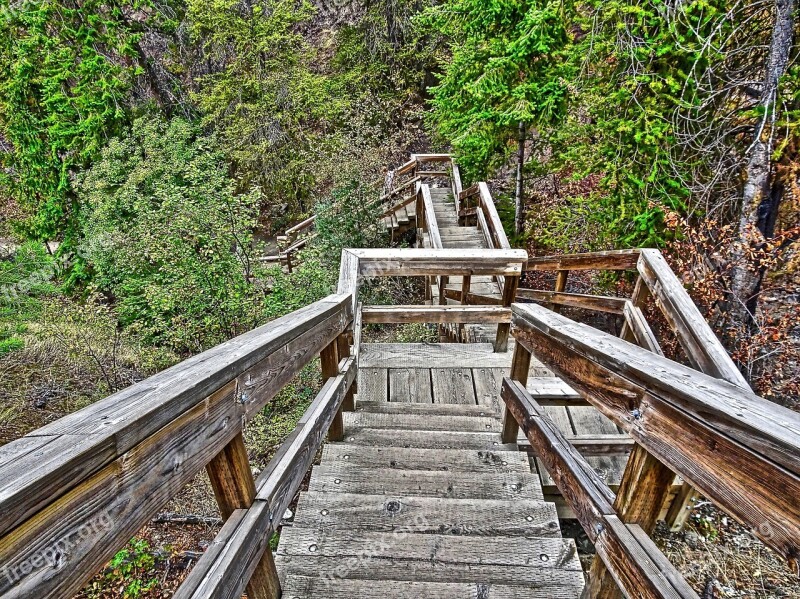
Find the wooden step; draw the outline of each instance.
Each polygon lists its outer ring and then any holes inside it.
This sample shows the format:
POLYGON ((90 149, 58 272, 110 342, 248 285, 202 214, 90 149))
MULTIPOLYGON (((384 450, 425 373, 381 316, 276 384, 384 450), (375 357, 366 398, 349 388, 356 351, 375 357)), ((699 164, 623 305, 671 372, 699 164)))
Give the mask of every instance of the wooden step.
POLYGON ((328 443, 323 448, 321 462, 325 464, 336 463, 347 463, 353 466, 374 469, 419 470, 473 473, 477 475, 485 474, 510 473, 527 474, 531 472, 527 454, 522 452, 471 450, 430 449, 362 446, 346 443, 328 443))
POLYGON ((502 444, 499 433, 488 433, 437 431, 398 430, 371 428, 366 427, 362 428, 351 427, 346 433, 344 440, 350 444, 387 447, 433 449, 485 450, 498 451, 519 451, 517 444, 502 444))
POLYGON ((503 429, 499 420, 491 416, 482 417, 478 416, 454 416, 411 414, 397 414, 358 412, 344 412, 345 433, 352 429, 364 428, 404 430, 461 432, 499 432, 503 429))
POLYGON ((481 537, 457 536, 399 531, 395 534, 375 533, 337 529, 321 531, 317 528, 293 527, 282 541, 276 556, 276 563, 285 575, 332 576, 354 580, 403 580, 417 582, 466 582, 490 584, 514 584, 531 588, 578 587, 582 585, 582 574, 573 541, 549 538, 481 537), (342 567, 355 558, 356 564, 353 568, 342 567))
POLYGON ((459 404, 390 402, 372 401, 363 401, 359 399, 356 406, 356 412, 362 412, 392 414, 435 415, 444 416, 463 416, 498 417, 487 405, 469 405, 459 404))
POLYGON ((321 493, 308 491, 300 494, 293 526, 320 528, 330 533, 334 530, 357 531, 392 532, 401 528, 420 534, 437 534, 486 537, 497 536, 518 536, 552 538, 561 538, 554 504, 534 500, 516 499, 512 501, 500 500, 449 499, 395 495, 368 495, 341 493, 321 493))
POLYGON ((333 493, 352 493, 374 495, 399 495, 463 499, 501 499, 508 500, 521 499, 544 500, 538 475, 527 473, 486 473, 479 475, 471 473, 442 471, 382 469, 363 468, 340 462, 320 465, 313 468, 309 484, 309 491, 333 493))
POLYGON ((488 584, 484 582, 476 583, 456 583, 422 582, 391 580, 369 580, 347 579, 335 577, 323 578, 312 575, 308 576, 288 575, 283 584, 283 596, 295 599, 372 599, 377 597, 384 599, 574 599, 580 596, 580 588, 572 586, 530 588, 522 586, 488 584))
POLYGON ((490 343, 475 344, 447 343, 437 344, 415 343, 371 343, 362 345, 359 360, 359 368, 381 367, 404 368, 455 368, 500 367, 510 368, 511 355, 507 353, 495 353, 490 343))

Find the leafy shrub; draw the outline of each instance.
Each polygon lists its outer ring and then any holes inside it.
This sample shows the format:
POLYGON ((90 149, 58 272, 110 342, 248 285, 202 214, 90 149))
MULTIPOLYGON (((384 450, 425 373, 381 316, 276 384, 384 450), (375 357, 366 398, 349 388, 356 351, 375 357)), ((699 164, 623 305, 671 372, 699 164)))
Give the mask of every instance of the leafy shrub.
POLYGON ((194 125, 179 118, 168 121, 138 118, 127 136, 110 141, 99 160, 78 181, 85 209, 83 253, 92 271, 93 285, 115 302, 120 322, 139 331, 147 341, 166 345, 178 351, 198 351, 253 327, 260 320, 263 296, 252 283, 254 264, 252 230, 257 216, 258 192, 236 193, 214 138, 203 137, 194 125))

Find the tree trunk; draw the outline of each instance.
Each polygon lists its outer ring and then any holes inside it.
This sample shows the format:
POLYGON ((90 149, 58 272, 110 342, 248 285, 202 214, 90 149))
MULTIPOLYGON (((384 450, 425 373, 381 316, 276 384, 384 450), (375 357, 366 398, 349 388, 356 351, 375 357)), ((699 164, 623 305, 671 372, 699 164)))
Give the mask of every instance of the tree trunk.
POLYGON ((794 30, 794 15, 798 0, 775 0, 775 20, 759 103, 764 115, 756 127, 753 140, 747 154, 738 227, 738 238, 731 254, 732 261, 730 310, 736 321, 751 327, 755 324, 755 316, 761 284, 765 273, 747 261, 748 249, 760 247, 773 233, 775 220, 782 195, 782 186, 774 179, 771 159, 774 137, 774 125, 778 108, 777 96, 779 80, 786 70, 793 42, 794 30))
POLYGON ((518 131, 518 144, 516 174, 515 205, 515 232, 518 236, 524 233, 525 218, 524 209, 524 185, 523 172, 525 153, 526 127, 524 123, 520 121, 518 131))

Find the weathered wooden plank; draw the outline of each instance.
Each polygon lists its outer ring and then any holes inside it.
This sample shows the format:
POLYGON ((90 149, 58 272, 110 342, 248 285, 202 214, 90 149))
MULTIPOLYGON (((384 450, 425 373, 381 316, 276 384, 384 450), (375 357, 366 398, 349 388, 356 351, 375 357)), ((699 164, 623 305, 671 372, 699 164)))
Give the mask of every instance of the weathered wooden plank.
MULTIPOLYGON (((356 428, 441 431, 470 432, 494 432, 500 430, 500 423, 493 417, 421 415, 417 414, 392 414, 360 412, 344 413, 345 425, 345 430, 349 431, 351 427, 356 428)), ((434 389, 434 401, 436 392, 434 389)))
POLYGON ((800 537, 800 506, 792 498, 800 496, 800 415, 770 403, 737 386, 694 371, 586 326, 575 323, 535 306, 516 306, 520 311, 518 342, 529 346, 555 370, 657 458, 696 487, 721 507, 753 528, 763 541, 793 561, 800 551, 796 540, 800 537))
MULTIPOLYGON (((0 495, 0 534, 4 533, 59 497, 104 466, 197 405, 232 379, 243 374, 295 340, 330 319, 348 321, 351 316, 346 298, 340 295, 330 297, 200 354, 92 405, 64 417, 31 433, 28 437, 53 438, 34 452, 30 450, 30 441, 14 441, 3 449, 9 457, 0 467, 0 477, 4 482, 0 495)), ((280 367, 282 375, 289 372, 304 359, 287 357, 280 367)))
POLYGON ((498 306, 427 306, 398 305, 394 306, 364 306, 362 310, 363 323, 491 323, 510 322, 511 312, 509 308, 498 306))
POLYGON ((627 270, 636 269, 640 254, 640 250, 617 250, 554 256, 534 257, 530 259, 528 265, 531 270, 627 270))
POLYGON ((479 450, 424 449, 400 447, 374 447, 341 443, 324 445, 321 462, 325 464, 336 463, 346 463, 354 467, 376 469, 425 470, 470 473, 476 475, 505 473, 530 474, 530 467, 526 454, 518 452, 479 450))
POLYGON ((545 502, 520 499, 512 501, 460 499, 445 499, 426 497, 346 494, 340 493, 308 493, 301 493, 294 521, 296 526, 322 528, 328 530, 356 530, 382 532, 391 532, 400 529, 410 530, 422 534, 436 534, 474 536, 518 536, 560 538, 560 533, 554 506, 545 502))
MULTIPOLYGON (((503 302, 495 283, 488 294, 480 294, 471 292, 466 295, 468 304, 480 306, 498 306, 503 302)), ((449 300, 461 301, 462 294, 460 290, 452 289, 444 289, 444 297, 449 300)))
POLYGON ((465 499, 494 499, 512 500, 519 499, 544 500, 537 476, 529 473, 485 473, 479 476, 473 473, 443 471, 376 469, 354 467, 348 462, 318 465, 313 468, 309 485, 309 492, 352 493, 364 495, 412 495, 416 497, 431 497, 465 499))
POLYGON ((500 389, 502 384, 502 380, 508 369, 498 368, 473 368, 472 373, 475 389, 476 398, 478 405, 490 408, 493 414, 499 418, 502 414, 503 405, 500 396, 500 389))
POLYGON ((527 260, 527 253, 523 250, 449 249, 421 249, 390 248, 386 249, 366 249, 346 250, 359 258, 359 273, 366 277, 403 276, 468 275, 520 275, 527 260))
POLYGON ((436 368, 431 370, 431 374, 433 390, 433 399, 434 403, 477 405, 471 369, 467 368, 452 368, 442 369, 436 368))
POLYGON ((422 201, 425 212, 426 231, 429 237, 432 249, 441 249, 443 247, 438 224, 430 192, 429 185, 422 184, 419 188, 422 195, 422 201))
POLYGON ((628 299, 615 297, 539 290, 519 288, 516 293, 517 298, 530 300, 538 302, 585 309, 615 314, 622 314, 628 299))
POLYGON ((0 596, 55 598, 72 596, 174 495, 240 432, 242 408, 236 400, 235 383, 229 383, 204 401, 93 475, 79 482, 77 486, 0 539, 0 563, 4 565, 4 576, 0 577, 0 596))
MULTIPOLYGON (((429 415, 452 416, 471 416, 490 417, 494 416, 491 410, 479 405, 471 406, 460 404, 440 404, 416 402, 412 403, 398 401, 386 402, 374 402, 360 401, 357 408, 358 412, 365 412, 389 414, 413 414, 425 416, 429 415)), ((430 389, 430 375, 429 371, 418 369, 427 373, 427 384, 430 389)))
POLYGON ((417 430, 392 430, 362 427, 350 427, 346 432, 344 441, 350 444, 387 447, 401 447, 431 449, 456 449, 506 451, 518 451, 516 443, 505 444, 501 442, 500 435, 496 433, 489 433, 417 430))
POLYGON ((483 210, 493 243, 493 247, 500 249, 507 249, 511 247, 506 235, 504 229, 487 184, 481 181, 478 185, 481 202, 481 206, 483 210))
POLYGON ((492 345, 488 343, 474 344, 442 343, 444 344, 408 343, 389 344, 385 343, 363 344, 359 365, 359 369, 382 368, 449 368, 473 368, 477 367, 496 368, 509 368, 511 356, 493 353, 492 345))
MULTIPOLYGON (((393 368, 389 370, 389 402, 396 402, 432 404, 433 400, 430 372, 429 370, 420 368, 393 368)), ((406 409, 403 413, 409 413, 406 409)))
POLYGON ((544 586, 533 588, 525 586, 502 585, 472 582, 468 583, 417 582, 409 581, 345 579, 336 577, 324 578, 309 576, 288 575, 284 584, 286 594, 296 599, 308 599, 322 597, 329 599, 352 599, 356 597, 380 597, 386 599, 418 599, 422 597, 434 597, 438 599, 577 599, 581 592, 580 587, 560 585, 544 586))
POLYGON ((350 302, 354 314, 358 304, 358 293, 360 268, 359 261, 359 257, 351 250, 343 249, 341 256, 339 277, 337 287, 337 293, 346 295, 350 297, 350 302))
MULTIPOLYGON (((664 356, 663 352, 654 333, 650 327, 641 309, 629 300, 625 305, 623 312, 626 324, 631 333, 632 340, 642 347, 652 352, 664 356)), ((625 338, 624 331, 621 337, 625 338)))
POLYGON ((388 392, 388 368, 383 368, 358 367, 358 391, 359 401, 384 402, 388 401, 389 397, 388 392))
POLYGON ((651 249, 643 249, 638 264, 639 274, 646 283, 691 361, 703 372, 730 382, 749 391, 750 387, 678 279, 669 267, 660 251, 651 249))
MULTIPOLYGON (((279 558, 290 557, 294 559, 282 561, 290 572, 308 569, 299 565, 299 561, 308 561, 310 565, 319 564, 319 576, 331 574, 319 559, 340 557, 345 564, 352 557, 367 554, 360 567, 361 574, 348 573, 351 578, 379 578, 386 569, 378 562, 418 562, 401 577, 392 576, 394 580, 409 579, 408 574, 420 573, 414 581, 436 580, 450 582, 460 579, 488 581, 508 580, 517 584, 527 583, 533 587, 543 579, 551 583, 552 577, 544 573, 554 570, 581 572, 576 549, 572 540, 545 538, 447 536, 435 534, 416 534, 413 530, 401 535, 336 529, 329 532, 313 528, 293 527, 283 537, 277 554, 279 558), (515 574, 521 577, 515 580, 508 579, 515 574), (422 562, 427 562, 432 567, 425 567, 422 562)), ((564 578, 564 586, 573 586, 576 579, 567 574, 564 578)))

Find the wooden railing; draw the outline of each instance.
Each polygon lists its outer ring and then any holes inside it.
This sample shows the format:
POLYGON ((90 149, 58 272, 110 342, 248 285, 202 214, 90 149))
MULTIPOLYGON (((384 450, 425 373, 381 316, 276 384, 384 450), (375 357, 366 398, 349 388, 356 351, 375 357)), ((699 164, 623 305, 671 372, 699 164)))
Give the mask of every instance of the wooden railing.
POLYGON ((295 255, 302 249, 306 247, 316 236, 314 229, 316 221, 316 215, 313 215, 285 231, 284 235, 277 237, 278 248, 279 252, 278 257, 278 261, 287 268, 288 272, 292 272, 294 263, 296 263, 295 255))
POLYGON ((515 440, 520 425, 597 549, 597 557, 591 571, 589 597, 615 597, 617 584, 628 597, 677 597, 696 596, 648 538, 676 473, 749 528, 765 543, 785 557, 796 572, 800 555, 800 428, 800 415, 760 398, 744 387, 704 374, 595 329, 566 318, 542 306, 514 304, 512 319, 517 342, 510 377, 503 382, 503 397, 507 406, 503 434, 505 442, 515 440), (636 444, 615 498, 524 388, 532 353, 635 439, 636 444))
POLYGON ((218 538, 175 597, 241 596, 216 590, 233 588, 230 575, 220 578, 204 567, 221 551, 249 586, 249 597, 270 597, 277 580, 267 543, 329 428, 331 438, 342 437, 341 409, 350 393, 356 370, 343 336, 353 319, 353 305, 349 295, 334 295, 192 358, 79 411, 62 418, 0 448, 0 565, 0 597, 68 598, 80 589, 116 552, 204 467, 208 471, 225 523, 218 538), (325 384, 280 453, 254 482, 242 440, 242 425, 257 412, 314 357, 321 354, 325 384))
POLYGON ((223 597, 238 599, 245 590, 250 598, 279 598, 280 587, 268 542, 297 491, 324 438, 340 440, 343 434, 342 410, 352 410, 362 322, 510 323, 510 309, 454 306, 371 306, 359 309, 359 283, 369 277, 498 274, 518 280, 528 255, 523 251, 381 249, 343 251, 338 293, 185 361, 75 413, 69 415, 0 448, 0 597, 62 598, 72 596, 203 468, 207 470, 224 522, 221 530, 174 596, 178 598, 223 597), (265 470, 254 481, 242 435, 243 426, 315 356, 320 356, 324 386, 265 470))

